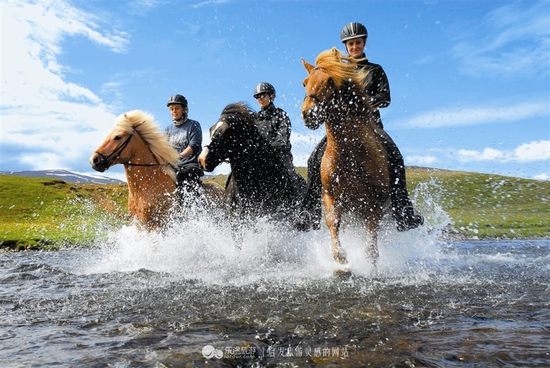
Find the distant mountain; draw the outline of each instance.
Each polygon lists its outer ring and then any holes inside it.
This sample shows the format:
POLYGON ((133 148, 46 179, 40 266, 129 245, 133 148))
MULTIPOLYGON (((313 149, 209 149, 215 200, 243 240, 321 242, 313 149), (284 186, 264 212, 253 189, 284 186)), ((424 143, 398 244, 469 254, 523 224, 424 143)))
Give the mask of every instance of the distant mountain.
POLYGON ((77 183, 106 184, 122 184, 126 182, 120 180, 108 177, 97 175, 81 173, 76 171, 64 170, 59 170, 44 170, 22 171, 0 171, 0 174, 5 175, 13 175, 27 177, 54 178, 66 181, 64 182, 77 183))

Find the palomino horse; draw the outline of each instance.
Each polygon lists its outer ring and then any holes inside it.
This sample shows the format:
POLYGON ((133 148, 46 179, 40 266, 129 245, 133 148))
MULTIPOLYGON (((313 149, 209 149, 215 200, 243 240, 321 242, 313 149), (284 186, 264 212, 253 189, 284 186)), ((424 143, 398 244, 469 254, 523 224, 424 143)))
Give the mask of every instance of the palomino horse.
MULTIPOLYGON (((128 213, 132 215, 140 225, 149 230, 156 229, 165 225, 176 202, 176 180, 174 168, 179 162, 179 154, 170 144, 166 136, 153 121, 153 117, 139 110, 134 110, 118 116, 114 127, 90 158, 90 164, 95 171, 103 172, 112 166, 123 163, 129 191, 128 198, 128 213)), ((206 196, 214 198, 224 192, 220 186, 213 183, 204 183, 203 188, 206 196)))
POLYGON ((277 154, 257 129, 253 116, 253 112, 245 103, 234 103, 226 106, 222 112, 218 122, 210 128, 210 135, 211 141, 200 154, 199 161, 206 171, 212 171, 223 161, 228 160, 232 171, 230 180, 225 191, 226 202, 231 208, 242 220, 262 216, 266 216, 287 222, 295 218, 306 188, 306 181, 294 171, 289 173, 281 156, 277 154))
POLYGON ((303 64, 309 74, 303 83, 306 93, 301 109, 302 117, 306 126, 311 129, 317 129, 321 123, 325 124, 327 135, 327 146, 321 164, 322 197, 326 211, 325 220, 331 235, 333 256, 336 261, 342 265, 347 263, 345 252, 341 246, 339 239, 339 230, 343 214, 348 214, 354 219, 364 221, 368 232, 367 243, 367 253, 375 264, 378 257, 377 238, 382 218, 385 213, 390 194, 390 182, 388 160, 383 146, 375 133, 376 128, 368 97, 364 91, 363 81, 367 72, 357 68, 352 59, 341 56, 340 52, 334 48, 318 54, 315 67, 302 59, 303 64))

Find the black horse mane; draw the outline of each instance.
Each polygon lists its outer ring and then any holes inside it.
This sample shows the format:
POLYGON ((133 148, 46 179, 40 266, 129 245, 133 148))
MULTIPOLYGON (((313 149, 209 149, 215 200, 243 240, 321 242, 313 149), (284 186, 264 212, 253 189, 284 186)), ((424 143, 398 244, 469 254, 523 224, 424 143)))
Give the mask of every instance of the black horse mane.
POLYGON ((247 103, 243 102, 228 104, 223 110, 221 114, 221 120, 225 121, 228 125, 233 126, 244 123, 248 125, 254 123, 253 118, 254 110, 247 103))

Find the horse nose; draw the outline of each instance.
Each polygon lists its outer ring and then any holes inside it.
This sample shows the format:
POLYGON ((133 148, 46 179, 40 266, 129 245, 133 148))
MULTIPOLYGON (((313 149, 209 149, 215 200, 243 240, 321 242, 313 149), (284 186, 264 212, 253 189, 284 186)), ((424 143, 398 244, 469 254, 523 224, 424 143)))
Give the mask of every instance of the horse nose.
POLYGON ((90 158, 90 163, 92 166, 97 165, 102 161, 102 157, 96 152, 94 152, 90 158))
POLYGON ((94 170, 102 172, 105 171, 104 165, 104 161, 101 156, 96 153, 94 153, 90 158, 90 164, 91 166, 94 170))

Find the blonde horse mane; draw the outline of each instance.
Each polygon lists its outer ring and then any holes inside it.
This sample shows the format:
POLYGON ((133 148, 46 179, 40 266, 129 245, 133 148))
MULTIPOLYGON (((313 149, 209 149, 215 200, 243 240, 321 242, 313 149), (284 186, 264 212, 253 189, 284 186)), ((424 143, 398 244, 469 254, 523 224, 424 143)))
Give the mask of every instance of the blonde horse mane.
POLYGON ((115 127, 124 131, 130 134, 135 130, 145 142, 162 167, 163 172, 170 176, 175 181, 176 179, 173 167, 177 166, 180 159, 178 152, 172 147, 168 140, 166 133, 160 130, 158 125, 154 123, 154 119, 152 115, 146 113, 140 110, 132 110, 119 116, 115 122, 115 127))
POLYGON ((364 82, 368 72, 362 68, 358 68, 357 60, 350 57, 343 56, 334 46, 331 50, 326 50, 320 53, 315 60, 316 68, 321 69, 331 76, 337 88, 340 88, 344 82, 351 82, 361 88, 364 88, 364 82))

